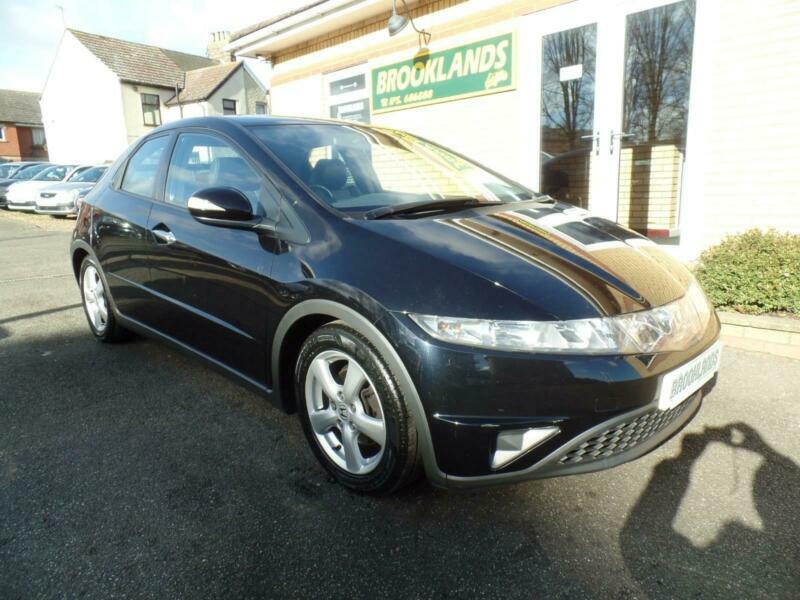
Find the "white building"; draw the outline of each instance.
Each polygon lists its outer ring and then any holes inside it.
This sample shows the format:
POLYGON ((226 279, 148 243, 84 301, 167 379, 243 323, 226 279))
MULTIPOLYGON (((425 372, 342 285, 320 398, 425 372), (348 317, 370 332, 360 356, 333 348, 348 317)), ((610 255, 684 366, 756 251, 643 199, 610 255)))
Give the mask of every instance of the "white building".
MULTIPOLYGON (((387 30, 392 0, 317 0, 309 5, 234 33, 227 49, 242 57, 259 58, 272 64, 271 97, 275 114, 345 118, 405 129, 447 145, 526 184, 620 222, 652 237, 686 259, 723 236, 753 227, 800 231, 800 208, 796 200, 800 171, 795 165, 800 128, 800 2, 793 0, 408 0, 415 26, 432 34, 427 53, 419 52, 424 39, 408 26, 391 38, 387 30)), ((397 11, 405 17, 404 3, 397 1, 397 11)))
POLYGON ((222 63, 208 58, 68 29, 63 35, 41 97, 42 117, 48 142, 49 158, 56 162, 95 163, 115 159, 131 142, 164 122, 186 116, 212 114, 253 114, 267 110, 267 92, 242 63, 222 63))
POLYGON ((165 121, 191 117, 233 114, 268 114, 268 98, 258 79, 253 76, 245 63, 240 61, 227 63, 194 70, 186 73, 184 88, 166 102, 167 110, 165 121))

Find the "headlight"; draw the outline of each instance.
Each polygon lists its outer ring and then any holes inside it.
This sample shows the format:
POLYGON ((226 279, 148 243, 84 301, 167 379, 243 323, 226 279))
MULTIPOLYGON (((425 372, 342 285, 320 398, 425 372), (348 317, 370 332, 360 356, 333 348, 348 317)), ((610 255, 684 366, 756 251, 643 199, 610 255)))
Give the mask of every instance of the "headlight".
POLYGON ((615 316, 564 321, 502 321, 409 314, 413 321, 432 337, 450 343, 512 351, 522 351, 542 353, 606 354, 638 354, 682 350, 688 347, 702 336, 711 314, 711 307, 699 287, 694 283, 682 298, 662 306, 647 310, 615 316))

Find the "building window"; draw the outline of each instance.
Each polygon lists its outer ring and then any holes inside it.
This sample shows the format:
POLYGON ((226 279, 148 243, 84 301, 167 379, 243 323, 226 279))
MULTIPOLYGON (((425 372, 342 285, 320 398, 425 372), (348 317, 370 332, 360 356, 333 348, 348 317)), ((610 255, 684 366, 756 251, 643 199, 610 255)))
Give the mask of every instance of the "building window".
POLYGON ((267 113, 267 106, 265 102, 256 102, 255 105, 255 114, 260 115, 266 115, 267 113))
POLYGON ((156 94, 146 94, 142 93, 141 97, 143 120, 144 125, 149 126, 157 126, 161 125, 160 103, 160 97, 156 94))
POLYGON ((4 125, 0 125, 0 141, 5 142, 6 140, 6 132, 5 127, 4 125))
POLYGON ((43 128, 32 128, 32 146, 44 146, 46 142, 45 139, 45 133, 43 128))
POLYGON ((223 115, 237 115, 236 104, 237 104, 236 100, 227 99, 223 99, 222 104, 223 102, 223 115))

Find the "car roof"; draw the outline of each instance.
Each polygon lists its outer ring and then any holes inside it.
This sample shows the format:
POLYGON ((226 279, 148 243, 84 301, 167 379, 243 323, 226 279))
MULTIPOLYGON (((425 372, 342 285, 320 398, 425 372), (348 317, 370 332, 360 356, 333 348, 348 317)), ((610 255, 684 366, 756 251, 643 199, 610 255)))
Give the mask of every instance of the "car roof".
MULTIPOLYGON (((271 125, 326 124, 344 125, 349 123, 344 121, 330 120, 318 118, 305 117, 249 115, 234 116, 216 116, 187 118, 173 121, 159 127, 157 131, 164 131, 184 127, 213 127, 232 122, 244 127, 271 125)), ((361 123, 357 125, 369 126, 361 123)))

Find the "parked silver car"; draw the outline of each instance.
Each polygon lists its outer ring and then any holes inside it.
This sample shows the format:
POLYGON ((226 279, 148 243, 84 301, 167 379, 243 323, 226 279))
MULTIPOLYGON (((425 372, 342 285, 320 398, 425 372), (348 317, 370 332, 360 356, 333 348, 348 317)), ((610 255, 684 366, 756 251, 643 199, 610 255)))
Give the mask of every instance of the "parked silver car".
POLYGON ((6 197, 8 189, 13 185, 20 182, 29 180, 42 171, 52 166, 50 163, 42 162, 22 162, 18 163, 11 163, 5 164, 0 167, 0 176, 3 177, 0 181, 0 207, 6 207, 6 197))
POLYGON ((21 181, 10 186, 6 195, 7 201, 7 209, 34 212, 39 192, 45 188, 60 182, 69 181, 78 174, 90 168, 88 165, 81 166, 75 165, 54 165, 41 171, 31 179, 26 181, 21 181))
POLYGON ((35 212, 39 214, 47 214, 58 216, 76 215, 82 199, 91 190, 107 169, 108 165, 99 165, 90 167, 74 176, 70 180, 47 187, 41 190, 35 203, 35 212))

